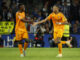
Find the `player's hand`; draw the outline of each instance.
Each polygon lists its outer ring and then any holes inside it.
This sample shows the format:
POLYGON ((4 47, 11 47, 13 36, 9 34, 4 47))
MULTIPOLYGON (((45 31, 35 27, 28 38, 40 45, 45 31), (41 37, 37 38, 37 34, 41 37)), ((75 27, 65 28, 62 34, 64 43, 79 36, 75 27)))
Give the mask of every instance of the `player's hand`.
POLYGON ((35 22, 34 21, 33 26, 35 26, 39 23, 37 22, 35 22))

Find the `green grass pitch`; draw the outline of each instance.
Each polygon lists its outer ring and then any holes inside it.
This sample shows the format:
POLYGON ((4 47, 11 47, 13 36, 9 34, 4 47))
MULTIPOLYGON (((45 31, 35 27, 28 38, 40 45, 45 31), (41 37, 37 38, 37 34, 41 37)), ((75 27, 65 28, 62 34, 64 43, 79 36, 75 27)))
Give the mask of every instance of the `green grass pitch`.
POLYGON ((0 48, 0 60, 80 60, 80 48, 63 48, 63 57, 61 58, 57 58, 56 56, 58 53, 58 48, 28 48, 26 52, 27 56, 26 56, 22 58, 21 59, 20 54, 18 48, 0 48))

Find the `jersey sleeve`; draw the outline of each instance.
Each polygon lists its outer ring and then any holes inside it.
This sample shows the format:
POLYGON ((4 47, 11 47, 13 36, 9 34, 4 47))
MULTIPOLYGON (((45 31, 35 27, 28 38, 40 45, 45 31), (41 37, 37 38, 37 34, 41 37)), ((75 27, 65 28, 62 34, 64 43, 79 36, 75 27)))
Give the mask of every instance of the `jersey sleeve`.
POLYGON ((21 17, 18 11, 16 14, 16 18, 19 20, 23 19, 22 18, 22 15, 21 17))
POLYGON ((48 17, 48 20, 51 20, 52 19, 52 15, 51 13, 48 17))
POLYGON ((67 18, 62 14, 61 13, 62 19, 63 22, 67 21, 67 18))
POLYGON ((17 12, 16 15, 16 30, 18 28, 19 24, 19 23, 21 19, 19 12, 17 12))

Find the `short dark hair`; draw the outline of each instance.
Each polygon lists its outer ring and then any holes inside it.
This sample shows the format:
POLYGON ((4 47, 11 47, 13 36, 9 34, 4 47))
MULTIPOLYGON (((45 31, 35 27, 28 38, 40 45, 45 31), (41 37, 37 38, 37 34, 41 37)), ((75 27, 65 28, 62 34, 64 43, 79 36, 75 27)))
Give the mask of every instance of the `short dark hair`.
POLYGON ((62 7, 56 4, 57 5, 53 5, 59 8, 59 11, 61 11, 62 7))
POLYGON ((57 5, 52 5, 57 7, 60 8, 60 6, 56 4, 57 5))
POLYGON ((19 3, 18 7, 20 10, 20 6, 25 4, 19 3))

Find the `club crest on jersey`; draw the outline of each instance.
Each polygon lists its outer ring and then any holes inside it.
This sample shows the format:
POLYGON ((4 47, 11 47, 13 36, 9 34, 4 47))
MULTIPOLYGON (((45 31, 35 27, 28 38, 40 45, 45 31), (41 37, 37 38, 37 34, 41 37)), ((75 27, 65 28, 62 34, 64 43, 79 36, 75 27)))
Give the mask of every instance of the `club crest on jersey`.
POLYGON ((60 16, 57 17, 60 18, 60 16))

